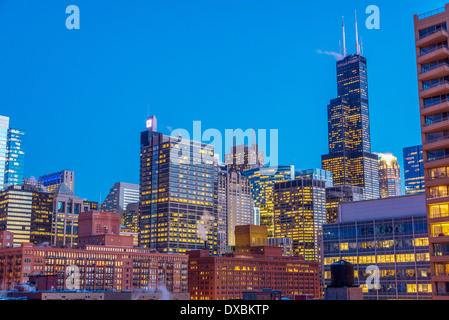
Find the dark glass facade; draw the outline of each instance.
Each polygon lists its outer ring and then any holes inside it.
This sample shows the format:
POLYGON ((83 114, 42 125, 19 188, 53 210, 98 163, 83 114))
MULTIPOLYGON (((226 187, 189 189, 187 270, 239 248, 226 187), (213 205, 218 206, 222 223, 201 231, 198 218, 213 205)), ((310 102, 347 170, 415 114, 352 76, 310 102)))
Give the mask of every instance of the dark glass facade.
POLYGON ((338 98, 331 100, 328 106, 328 132, 329 154, 322 156, 322 168, 332 172, 334 185, 351 185, 364 187, 364 199, 374 199, 379 197, 378 164, 378 156, 371 153, 368 96, 367 71, 366 58, 359 55, 351 55, 337 62, 337 84, 338 98))
POLYGON ((420 145, 403 148, 404 179, 405 185, 405 190, 406 194, 425 193, 424 176, 423 155, 422 146, 420 145))

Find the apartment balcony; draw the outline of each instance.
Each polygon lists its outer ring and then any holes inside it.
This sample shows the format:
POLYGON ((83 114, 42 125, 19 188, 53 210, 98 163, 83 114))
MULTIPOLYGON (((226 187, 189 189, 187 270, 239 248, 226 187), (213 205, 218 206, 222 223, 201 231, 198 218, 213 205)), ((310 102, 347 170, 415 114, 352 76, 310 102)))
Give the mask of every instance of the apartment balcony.
POLYGON ((435 178, 427 178, 425 181, 425 183, 426 187, 430 187, 442 185, 449 185, 449 177, 437 177, 435 178))
POLYGON ((447 75, 449 75, 449 63, 445 62, 444 63, 440 63, 419 73, 418 78, 419 81, 426 81, 437 78, 443 77, 447 75))
MULTIPOLYGON (((429 235, 429 244, 431 245, 435 243, 449 243, 449 234, 445 233, 443 235, 443 233, 439 235, 429 235)), ((444 252, 442 253, 435 253, 432 255, 430 255, 430 261, 433 262, 440 262, 449 261, 449 252, 444 252)))
POLYGON ((448 57, 449 57, 449 50, 447 46, 442 45, 425 53, 418 56, 417 59, 417 63, 423 65, 421 64, 426 64, 435 61, 442 60, 448 57))
POLYGON ((421 132, 425 134, 427 133, 436 132, 440 131, 449 130, 449 118, 442 118, 429 124, 424 123, 421 127, 421 132))
POLYGON ((426 36, 422 37, 415 42, 417 47, 423 47, 431 45, 432 43, 436 43, 441 42, 445 40, 449 37, 449 33, 445 29, 441 29, 431 33, 427 34, 426 36))
POLYGON ((442 102, 431 104, 421 108, 421 112, 420 110, 421 115, 430 115, 443 112, 449 112, 449 101, 444 101, 442 102))
POLYGON ((436 204, 445 202, 449 202, 449 195, 445 195, 443 196, 436 196, 430 197, 429 195, 426 199, 426 201, 427 205, 436 204))
POLYGON ((449 94, 449 81, 445 80, 444 80, 426 88, 421 89, 419 95, 419 97, 423 99, 441 95, 448 94, 449 94))

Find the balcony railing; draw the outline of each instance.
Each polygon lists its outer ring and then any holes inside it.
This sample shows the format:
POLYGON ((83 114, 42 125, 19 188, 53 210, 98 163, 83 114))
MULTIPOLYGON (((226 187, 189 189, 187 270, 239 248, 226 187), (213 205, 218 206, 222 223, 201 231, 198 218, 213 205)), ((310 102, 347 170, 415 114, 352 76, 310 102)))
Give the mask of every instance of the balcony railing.
POLYGON ((446 118, 442 118, 435 120, 425 120, 429 122, 426 123, 422 125, 424 126, 428 126, 431 125, 444 121, 449 120, 449 117, 444 117, 446 118))
POLYGON ((447 62, 442 62, 426 67, 422 67, 422 70, 420 74, 423 74, 438 68, 442 66, 449 66, 449 63, 447 62))
POLYGON ((449 80, 443 80, 438 82, 437 82, 430 85, 425 85, 421 91, 421 92, 424 91, 431 89, 444 84, 449 84, 449 80))
POLYGON ((419 38, 420 40, 429 36, 442 30, 448 31, 447 30, 446 28, 442 26, 441 28, 435 29, 427 32, 419 36, 419 38))
POLYGON ((449 99, 447 98, 442 98, 442 99, 435 101, 434 101, 430 103, 425 103, 423 107, 424 108, 432 107, 432 106, 447 102, 449 101, 449 99))
POLYGON ((428 54, 433 52, 442 48, 448 48, 448 45, 446 44, 442 44, 437 46, 425 49, 421 49, 421 53, 420 56, 424 56, 428 54))
POLYGON ((431 158, 427 158, 426 162, 430 162, 439 160, 449 158, 449 154, 447 155, 436 156, 431 158))
POLYGON ((437 14, 445 12, 445 7, 441 7, 425 13, 418 15, 418 20, 421 20, 432 16, 437 14))
POLYGON ((449 139, 449 136, 444 136, 442 137, 437 137, 430 139, 426 139, 426 143, 431 143, 444 140, 449 139))

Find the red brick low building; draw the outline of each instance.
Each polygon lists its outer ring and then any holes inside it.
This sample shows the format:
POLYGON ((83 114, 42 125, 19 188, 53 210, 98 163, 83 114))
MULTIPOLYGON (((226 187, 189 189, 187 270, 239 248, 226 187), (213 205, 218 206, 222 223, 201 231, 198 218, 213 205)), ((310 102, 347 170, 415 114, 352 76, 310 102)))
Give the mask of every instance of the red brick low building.
POLYGON ((320 297, 318 262, 305 261, 297 257, 288 257, 282 256, 282 248, 261 246, 251 248, 250 252, 246 253, 239 252, 221 256, 211 256, 208 250, 197 250, 188 252, 189 258, 189 289, 191 300, 214 300, 241 299, 245 291, 259 291, 265 289, 279 290, 283 296, 292 298, 300 294, 309 294, 316 298, 320 297))

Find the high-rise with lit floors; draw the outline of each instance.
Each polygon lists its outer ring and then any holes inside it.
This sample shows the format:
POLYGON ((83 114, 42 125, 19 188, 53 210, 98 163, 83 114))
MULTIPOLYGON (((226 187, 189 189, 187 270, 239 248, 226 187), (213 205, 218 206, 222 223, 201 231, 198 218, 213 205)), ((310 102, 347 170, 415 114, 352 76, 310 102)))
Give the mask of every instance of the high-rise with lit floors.
POLYGON ((280 166, 269 166, 251 169, 243 172, 243 174, 248 178, 251 183, 251 191, 253 198, 254 206, 258 208, 260 219, 260 225, 268 228, 268 237, 270 238, 274 236, 274 209, 273 198, 274 190, 273 190, 275 182, 295 179, 295 171, 293 165, 282 165, 280 166))
POLYGON ((401 196, 401 190, 400 167, 396 157, 390 153, 378 153, 379 159, 379 185, 380 197, 383 198, 397 196, 401 196))
MULTIPOLYGON (((403 163, 404 177, 405 191, 406 195, 425 192, 424 176, 423 157, 422 145, 412 146, 403 148, 403 163)), ((430 125, 435 122, 431 121, 422 125, 425 126, 430 125)))
POLYGON ((446 6, 420 15, 414 15, 414 27, 416 59, 417 64, 422 147, 423 153, 426 202, 429 242, 430 261, 432 278, 431 279, 433 299, 449 299, 449 179, 449 123, 447 116, 449 109, 449 49, 448 45, 449 35, 447 28, 449 21, 449 3, 446 6), (433 119, 439 120, 432 123, 433 119))
POLYGON ((5 178, 6 162, 7 142, 8 136, 9 122, 9 118, 4 116, 0 116, 0 190, 4 188, 5 178))
POLYGON ((23 179, 24 161, 25 153, 24 148, 25 132, 17 129, 9 128, 9 118, 4 116, 0 116, 0 190, 8 185, 21 184, 23 179))
POLYGON ((102 211, 119 213, 122 214, 126 209, 128 204, 135 203, 139 201, 139 185, 130 183, 118 182, 111 188, 109 193, 101 206, 102 211))
POLYGON ((247 145, 244 144, 240 145, 236 145, 232 146, 229 154, 225 154, 225 163, 228 165, 229 169, 233 169, 242 172, 251 169, 264 166, 265 164, 264 155, 264 151, 259 151, 258 144, 247 145))
POLYGON ((337 62, 337 88, 338 98, 331 100, 328 106, 328 132, 329 154, 322 155, 322 168, 332 173, 334 186, 343 185, 350 185, 364 187, 364 199, 374 199, 379 197, 378 166, 378 155, 371 153, 368 94, 367 67, 367 59, 361 55, 358 46, 356 54, 345 56, 337 62))
POLYGON ((61 183, 63 183, 73 192, 75 192, 75 174, 73 171, 65 170, 60 171, 44 175, 39 177, 39 180, 42 184, 48 191, 52 192, 58 188, 61 183))
POLYGON ((139 241, 141 246, 152 248, 164 253, 183 253, 187 251, 207 248, 217 254, 217 210, 215 180, 217 165, 214 159, 214 149, 211 145, 178 137, 168 136, 158 132, 155 123, 155 117, 150 117, 147 122, 147 130, 141 133, 140 180, 140 193, 139 222, 140 228, 139 241))

